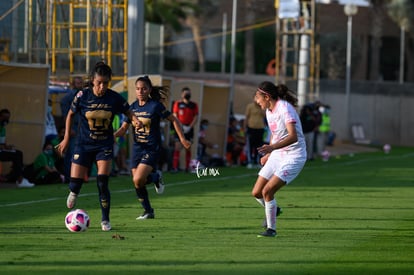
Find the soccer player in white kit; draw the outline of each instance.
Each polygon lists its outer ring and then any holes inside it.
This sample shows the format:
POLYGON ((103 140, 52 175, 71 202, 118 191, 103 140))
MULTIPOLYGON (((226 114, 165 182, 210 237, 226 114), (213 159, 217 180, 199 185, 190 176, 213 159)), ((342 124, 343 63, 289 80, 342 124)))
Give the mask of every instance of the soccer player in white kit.
POLYGON ((251 193, 256 199, 265 209, 267 229, 257 237, 272 237, 276 236, 276 217, 277 205, 275 193, 298 176, 306 161, 306 145, 299 117, 295 108, 297 105, 297 99, 293 92, 288 89, 285 85, 275 85, 271 82, 265 81, 260 84, 255 95, 255 100, 266 113, 266 117, 271 134, 270 145, 266 144, 258 148, 258 152, 263 156, 260 161, 263 166, 259 172, 258 177, 251 193))

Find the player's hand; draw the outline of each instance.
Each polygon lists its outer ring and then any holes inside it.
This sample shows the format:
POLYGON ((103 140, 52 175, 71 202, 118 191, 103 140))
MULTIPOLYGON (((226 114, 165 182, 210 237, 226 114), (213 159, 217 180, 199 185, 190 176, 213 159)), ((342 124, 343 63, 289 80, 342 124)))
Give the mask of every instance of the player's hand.
POLYGON ((268 154, 264 155, 264 156, 260 158, 260 163, 263 167, 265 165, 270 155, 271 154, 268 154))
POLYGON ((273 151, 273 147, 270 145, 265 144, 265 145, 262 146, 257 148, 258 152, 263 155, 271 153, 273 151))
POLYGON ((63 156, 66 151, 66 150, 68 146, 69 140, 64 139, 61 141, 62 142, 58 144, 54 147, 57 152, 60 156, 63 156))
POLYGON ((185 139, 186 140, 184 140, 181 142, 184 148, 188 150, 188 148, 189 150, 191 146, 191 142, 190 141, 185 139))
POLYGON ((143 124, 140 120, 136 119, 137 120, 133 120, 132 123, 133 127, 137 129, 139 129, 143 127, 143 124))

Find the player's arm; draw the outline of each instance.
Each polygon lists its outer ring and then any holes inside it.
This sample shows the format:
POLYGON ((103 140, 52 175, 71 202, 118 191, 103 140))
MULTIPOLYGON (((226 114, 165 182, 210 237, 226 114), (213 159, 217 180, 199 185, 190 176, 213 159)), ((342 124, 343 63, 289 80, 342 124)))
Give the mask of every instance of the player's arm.
POLYGON ((143 127, 143 123, 137 118, 131 110, 127 110, 124 114, 126 116, 127 116, 132 123, 133 126, 138 129, 143 127))
POLYGON ((128 123, 124 121, 118 130, 114 133, 114 137, 116 138, 119 137, 124 136, 128 130, 129 126, 129 123, 128 123))
POLYGON ((173 123, 174 128, 178 136, 180 141, 184 147, 184 148, 189 149, 191 146, 191 142, 186 139, 184 135, 183 128, 181 123, 178 119, 177 117, 172 114, 168 116, 167 119, 168 120, 173 123))
POLYGON ((297 142, 298 138, 295 126, 295 122, 289 122, 291 123, 286 123, 286 127, 288 134, 277 142, 273 144, 265 145, 262 146, 258 148, 258 152, 262 154, 266 154, 270 153, 274 150, 278 149, 283 148, 297 142))
POLYGON ((71 135, 71 131, 73 120, 73 118, 75 114, 70 108, 66 117, 65 126, 65 132, 63 140, 55 147, 57 151, 60 155, 63 155, 65 151, 66 151, 69 144, 70 139, 71 135))

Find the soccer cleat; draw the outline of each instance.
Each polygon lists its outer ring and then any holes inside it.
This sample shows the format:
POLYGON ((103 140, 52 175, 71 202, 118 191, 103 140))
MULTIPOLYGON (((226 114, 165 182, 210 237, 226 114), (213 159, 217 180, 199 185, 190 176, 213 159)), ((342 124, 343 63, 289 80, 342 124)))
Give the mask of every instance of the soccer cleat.
POLYGON ((157 194, 162 194, 164 191, 165 187, 163 182, 162 173, 160 170, 157 170, 157 174, 159 175, 159 179, 158 183, 154 183, 154 186, 157 194))
POLYGON ((102 224, 101 225, 102 231, 110 231, 112 229, 109 221, 104 221, 100 223, 102 224))
POLYGON ((259 237, 275 237, 277 235, 276 231, 270 228, 267 228, 266 231, 263 232, 256 236, 259 237))
POLYGON ((137 217, 136 220, 150 219, 154 219, 155 217, 154 212, 150 212, 144 211, 144 213, 142 215, 137 217))
POLYGON ((282 208, 278 207, 277 206, 276 217, 277 217, 283 213, 283 212, 282 208))
POLYGON ((76 205, 77 195, 76 193, 72 192, 70 192, 67 198, 67 208, 71 209, 76 205))
MULTIPOLYGON (((283 213, 283 212, 282 208, 281 208, 277 206, 276 214, 276 218, 277 217, 283 213)), ((267 228, 267 222, 266 217, 263 221, 262 226, 265 228, 267 228)))
POLYGON ((35 186, 36 185, 32 183, 27 180, 28 179, 23 178, 21 182, 19 183, 20 182, 16 181, 16 186, 19 188, 31 188, 35 186))

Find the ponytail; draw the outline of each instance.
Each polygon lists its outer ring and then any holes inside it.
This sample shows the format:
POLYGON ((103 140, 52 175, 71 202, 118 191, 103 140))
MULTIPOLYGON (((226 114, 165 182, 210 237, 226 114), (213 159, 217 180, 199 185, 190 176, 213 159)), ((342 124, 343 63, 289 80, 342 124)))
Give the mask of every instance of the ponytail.
POLYGON ((294 106, 294 107, 298 107, 298 100, 294 92, 287 87, 287 86, 283 84, 279 84, 281 85, 278 85, 278 90, 279 98, 280 98, 288 102, 294 106))
POLYGON ((145 83, 146 85, 151 91, 149 95, 150 98, 156 101, 160 101, 165 100, 169 97, 169 87, 167 86, 153 86, 151 81, 149 77, 146 75, 141 77, 140 77, 135 81, 135 85, 138 81, 141 81, 145 83))
POLYGON ((259 86, 258 89, 264 93, 269 95, 272 99, 276 100, 281 99, 286 101, 293 105, 295 107, 297 107, 298 101, 296 96, 294 92, 287 87, 286 85, 282 84, 276 86, 276 85, 271 82, 267 81, 263 81, 259 86))

